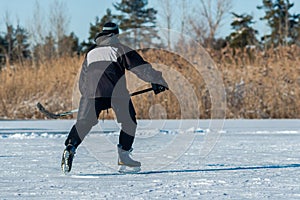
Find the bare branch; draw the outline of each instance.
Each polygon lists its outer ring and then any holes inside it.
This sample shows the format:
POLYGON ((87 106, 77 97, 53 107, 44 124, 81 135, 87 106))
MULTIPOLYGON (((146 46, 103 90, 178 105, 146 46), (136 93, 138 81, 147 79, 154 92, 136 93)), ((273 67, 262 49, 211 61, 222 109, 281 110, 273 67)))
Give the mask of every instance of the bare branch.
POLYGON ((52 5, 51 3, 50 10, 50 15, 49 17, 51 28, 53 28, 53 34, 54 36, 57 40, 58 41, 63 38, 64 35, 66 34, 70 20, 66 13, 66 6, 64 3, 57 0, 55 0, 52 5))
POLYGON ((214 38, 219 27, 220 27, 226 13, 229 13, 232 7, 232 0, 200 0, 200 5, 201 5, 200 9, 200 13, 204 19, 207 23, 209 33, 208 38, 210 44, 214 38))
POLYGON ((171 45, 170 31, 172 27, 172 19, 173 15, 172 15, 174 11, 172 6, 171 5, 171 0, 160 0, 159 3, 160 4, 162 9, 161 16, 165 19, 167 26, 167 45, 169 49, 171 45))
POLYGON ((43 12, 38 1, 36 0, 35 2, 33 14, 33 17, 29 26, 30 27, 29 29, 30 35, 33 41, 34 45, 37 44, 41 44, 44 40, 47 32, 48 26, 47 28, 47 23, 45 23, 44 15, 42 14, 43 12))

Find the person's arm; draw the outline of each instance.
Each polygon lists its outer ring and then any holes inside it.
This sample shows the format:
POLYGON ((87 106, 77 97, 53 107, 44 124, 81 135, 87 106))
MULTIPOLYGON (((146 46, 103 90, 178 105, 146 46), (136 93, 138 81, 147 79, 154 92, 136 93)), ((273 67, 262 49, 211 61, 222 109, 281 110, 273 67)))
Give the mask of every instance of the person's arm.
POLYGON ((131 71, 135 74, 141 79, 152 84, 152 87, 155 93, 156 94, 157 94, 167 89, 168 89, 168 85, 164 79, 162 75, 162 72, 156 70, 147 62, 136 52, 136 51, 132 50, 126 53, 122 56, 123 64, 127 70, 131 71))

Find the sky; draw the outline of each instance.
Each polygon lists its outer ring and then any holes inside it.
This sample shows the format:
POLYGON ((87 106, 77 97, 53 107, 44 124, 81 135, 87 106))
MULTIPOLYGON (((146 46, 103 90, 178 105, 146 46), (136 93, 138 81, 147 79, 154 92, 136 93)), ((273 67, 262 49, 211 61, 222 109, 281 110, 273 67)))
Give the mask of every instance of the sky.
MULTIPOLYGON (((49 8, 53 2, 62 2, 65 6, 65 14, 71 19, 67 29, 69 33, 73 31, 80 41, 86 40, 88 38, 89 34, 90 23, 95 23, 96 16, 102 17, 106 13, 106 9, 109 8, 115 13, 112 4, 116 2, 120 2, 120 0, 44 0, 39 0, 42 14, 43 12, 47 16, 49 12, 49 8)), ((0 32, 5 31, 5 20, 6 13, 8 13, 9 19, 12 24, 16 25, 18 21, 20 25, 26 28, 28 26, 32 23, 33 14, 37 0, 0 0, 0 32)), ((232 11, 240 14, 245 13, 253 15, 256 22, 257 22, 253 27, 258 30, 260 35, 267 33, 268 29, 264 22, 259 21, 259 18, 263 16, 264 12, 255 7, 262 4, 262 0, 232 0, 233 4, 232 11)), ((221 28, 220 28, 217 36, 224 37, 230 34, 231 30, 230 24, 232 20, 232 16, 227 15, 224 20, 221 28)), ((163 26, 162 20, 163 12, 160 0, 148 0, 149 4, 149 7, 154 7, 158 12, 158 25, 163 26)), ((182 9, 180 6, 173 12, 174 19, 179 19, 174 22, 173 29, 180 31, 179 29, 182 9)), ((199 0, 186 0, 189 7, 187 10, 193 10, 197 12, 196 8, 199 0)), ((292 13, 300 13, 300 1, 296 0, 292 0, 295 4, 292 10, 292 13)), ((171 0, 171 2, 179 2, 181 1, 171 0)))

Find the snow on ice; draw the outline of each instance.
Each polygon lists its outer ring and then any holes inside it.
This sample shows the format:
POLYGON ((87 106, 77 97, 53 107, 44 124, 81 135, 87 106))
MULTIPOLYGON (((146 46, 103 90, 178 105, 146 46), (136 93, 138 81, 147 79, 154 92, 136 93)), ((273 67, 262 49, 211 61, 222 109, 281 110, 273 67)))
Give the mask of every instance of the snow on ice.
POLYGON ((133 156, 142 162, 142 171, 138 174, 117 174, 116 142, 117 144, 119 126, 114 120, 100 121, 98 126, 94 127, 77 151, 70 175, 63 175, 60 168, 61 156, 64 148, 63 144, 69 130, 74 122, 73 120, 53 120, 45 121, 33 120, 31 121, 0 121, 0 199, 130 199, 300 199, 300 120, 226 120, 222 129, 215 132, 210 126, 210 120, 180 120, 150 121, 144 120, 140 121, 134 148, 133 156), (202 150, 206 143, 208 149, 202 150))

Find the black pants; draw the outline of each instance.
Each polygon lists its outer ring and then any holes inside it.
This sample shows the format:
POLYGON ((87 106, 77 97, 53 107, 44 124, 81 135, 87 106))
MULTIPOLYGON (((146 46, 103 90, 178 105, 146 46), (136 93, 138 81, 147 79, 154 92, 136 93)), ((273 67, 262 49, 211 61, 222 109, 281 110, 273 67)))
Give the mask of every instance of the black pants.
POLYGON ((79 109, 76 123, 75 124, 70 131, 68 137, 65 142, 65 145, 71 144, 78 147, 83 140, 86 135, 88 134, 92 127, 98 123, 98 118, 101 111, 111 108, 113 109, 116 115, 118 123, 121 123, 121 129, 119 137, 119 143, 122 147, 126 151, 130 150, 134 141, 135 134, 137 125, 136 117, 136 113, 130 97, 118 98, 106 98, 102 97, 100 98, 90 99, 82 97, 80 101, 79 109))

